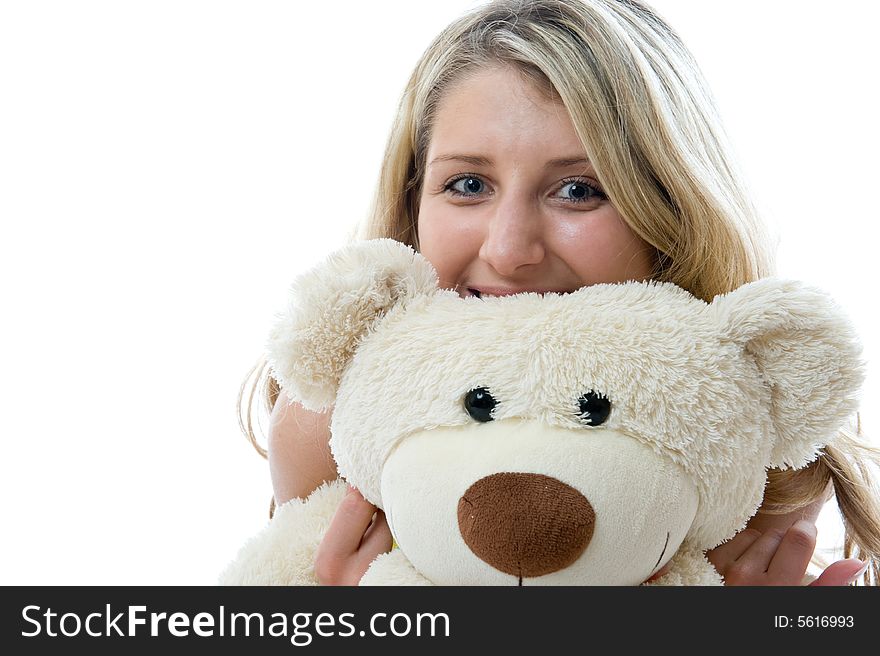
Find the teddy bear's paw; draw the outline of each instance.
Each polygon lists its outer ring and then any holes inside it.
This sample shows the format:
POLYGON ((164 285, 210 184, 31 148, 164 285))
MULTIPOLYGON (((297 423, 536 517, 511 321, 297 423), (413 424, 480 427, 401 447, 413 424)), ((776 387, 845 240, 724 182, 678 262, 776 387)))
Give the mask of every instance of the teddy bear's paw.
POLYGON ((219 577, 219 585, 318 585, 314 570, 315 553, 346 490, 344 481, 337 480, 318 487, 307 499, 293 499, 278 507, 271 521, 242 547, 233 561, 219 577))
POLYGON ((380 555, 373 561, 361 580, 359 585, 364 586, 429 586, 433 584, 416 570, 400 549, 396 548, 390 552, 380 555))

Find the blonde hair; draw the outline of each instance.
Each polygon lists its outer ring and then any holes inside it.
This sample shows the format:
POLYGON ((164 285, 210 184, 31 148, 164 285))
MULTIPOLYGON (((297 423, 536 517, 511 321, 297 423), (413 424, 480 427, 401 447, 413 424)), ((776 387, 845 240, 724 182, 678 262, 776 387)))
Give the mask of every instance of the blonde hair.
MULTIPOLYGON (((735 165, 712 98, 698 66, 677 35, 652 9, 635 0, 498 0, 472 10, 448 26, 425 51, 407 83, 389 139, 372 209, 358 236, 365 239, 391 236, 418 249, 418 211, 433 120, 446 90, 468 75, 491 66, 511 66, 539 89, 565 106, 605 192, 631 230, 656 249, 655 279, 674 282, 705 301, 772 273, 769 243, 735 165)), ((880 513, 875 495, 856 499, 868 480, 847 455, 855 449, 851 440, 827 451, 807 472, 773 472, 768 479, 766 511, 802 506, 815 499, 817 486, 832 480, 838 495, 855 502, 839 504, 858 553, 873 558, 880 554, 880 513)), ((248 379, 252 381, 243 431, 262 454, 250 421, 254 394, 264 396, 271 411, 280 390, 261 361, 248 379)), ((870 576, 876 579, 876 559, 870 576)))

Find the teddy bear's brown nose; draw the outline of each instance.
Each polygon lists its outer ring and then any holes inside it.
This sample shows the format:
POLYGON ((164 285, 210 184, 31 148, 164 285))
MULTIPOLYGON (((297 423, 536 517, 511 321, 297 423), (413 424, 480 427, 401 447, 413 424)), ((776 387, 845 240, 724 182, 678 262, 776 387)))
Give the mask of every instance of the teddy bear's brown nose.
POLYGON ((482 478, 469 487, 459 501, 458 508, 459 529, 465 542, 475 555, 500 571, 520 577, 535 577, 563 569, 575 561, 588 545, 593 533, 595 514, 590 502, 577 490, 554 478, 539 474, 517 473, 499 473, 482 478))

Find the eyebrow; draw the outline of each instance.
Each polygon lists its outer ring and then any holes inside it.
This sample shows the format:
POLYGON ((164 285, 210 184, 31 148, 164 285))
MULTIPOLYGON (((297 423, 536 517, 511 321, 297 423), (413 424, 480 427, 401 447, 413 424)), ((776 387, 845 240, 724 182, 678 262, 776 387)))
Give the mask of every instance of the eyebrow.
MULTIPOLYGON (((477 166, 493 166, 492 160, 486 157, 462 154, 451 154, 449 155, 442 155, 435 158, 430 162, 429 166, 442 162, 451 161, 459 161, 471 164, 477 166)), ((561 158, 550 160, 545 164, 545 169, 549 169, 562 168, 577 165, 583 165, 587 166, 592 165, 587 157, 579 156, 568 158, 561 158)))

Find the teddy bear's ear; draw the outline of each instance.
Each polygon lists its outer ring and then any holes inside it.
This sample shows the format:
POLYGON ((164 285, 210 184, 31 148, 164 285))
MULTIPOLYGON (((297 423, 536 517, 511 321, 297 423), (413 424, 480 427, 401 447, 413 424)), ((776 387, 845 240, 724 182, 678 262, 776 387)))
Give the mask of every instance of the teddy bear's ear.
POLYGON ((341 375, 362 336, 393 306, 418 296, 434 293, 437 289, 437 274, 428 261, 410 247, 391 239, 376 239, 353 244, 334 253, 324 262, 296 279, 291 287, 286 307, 279 313, 270 333, 267 349, 267 358, 274 376, 289 397, 310 410, 321 411, 334 403, 341 375))
POLYGON ((845 316, 828 295, 797 282, 769 278, 744 285, 730 293, 715 298, 709 307, 720 325, 722 334, 742 347, 755 361, 769 388, 771 410, 777 435, 768 467, 800 467, 815 459, 817 453, 858 407, 857 396, 864 377, 861 348, 856 332, 845 316))

